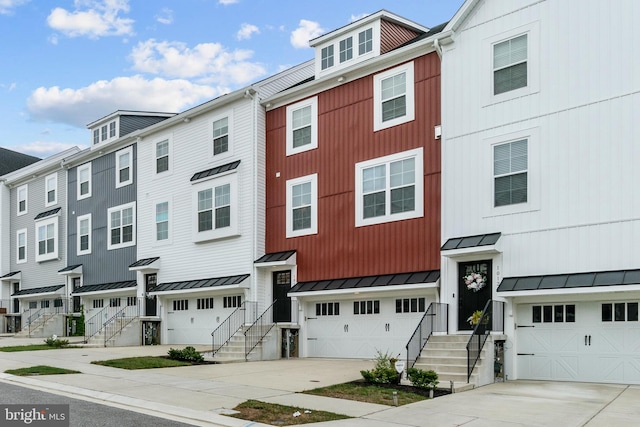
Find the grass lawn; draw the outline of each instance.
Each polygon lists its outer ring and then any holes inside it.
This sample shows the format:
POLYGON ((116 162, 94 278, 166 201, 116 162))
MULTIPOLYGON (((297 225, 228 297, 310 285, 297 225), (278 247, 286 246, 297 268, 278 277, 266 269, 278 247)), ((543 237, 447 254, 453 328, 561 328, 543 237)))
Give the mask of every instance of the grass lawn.
POLYGON ((137 357, 125 358, 101 361, 93 361, 90 363, 94 364, 130 370, 141 369, 164 368, 168 367, 191 366, 193 363, 170 359, 165 357, 153 356, 143 356, 141 357, 137 357))
MULTIPOLYGON (((0 347, 0 351, 7 352, 33 351, 40 350, 53 350, 58 349, 61 347, 56 347, 45 344, 30 344, 32 345, 12 346, 0 347)), ((60 348, 74 348, 71 346, 66 346, 60 348)))
POLYGON ((425 391, 411 387, 395 387, 380 385, 374 385, 359 381, 355 381, 306 391, 303 393, 329 397, 352 400, 385 405, 394 406, 393 392, 397 392, 397 396, 398 406, 404 405, 427 399, 428 399, 428 391, 425 391))
POLYGON ((65 369, 41 365, 33 366, 34 367, 16 369, 10 370, 6 370, 5 373, 21 376, 40 375, 47 375, 68 374, 81 373, 78 371, 65 369))
POLYGON ((305 409, 275 404, 266 403, 253 400, 249 400, 233 408, 240 413, 229 416, 246 420, 268 424, 285 426, 328 421, 352 418, 348 416, 322 411, 311 411, 305 414, 305 409), (299 416, 295 417, 292 415, 298 411, 299 416))

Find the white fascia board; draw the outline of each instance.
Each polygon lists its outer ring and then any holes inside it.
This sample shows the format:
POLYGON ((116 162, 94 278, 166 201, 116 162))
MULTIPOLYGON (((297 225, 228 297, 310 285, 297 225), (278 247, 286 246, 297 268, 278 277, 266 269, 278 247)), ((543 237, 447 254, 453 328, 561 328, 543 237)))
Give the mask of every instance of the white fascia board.
POLYGON ((321 297, 326 298, 327 296, 350 295, 372 294, 376 293, 381 294, 390 294, 394 295, 400 291, 420 290, 431 289, 437 290, 439 287, 439 278, 436 282, 405 285, 379 286, 374 287, 342 289, 321 291, 296 292, 287 294, 290 297, 296 297, 299 299, 306 297, 321 297))
POLYGON ((284 266, 295 266, 297 263, 296 257, 297 253, 294 252, 290 257, 285 260, 260 263, 255 263, 255 267, 258 268, 264 268, 284 266))
POLYGON ((20 281, 21 279, 21 272, 17 272, 17 273, 11 276, 2 278, 1 277, 0 281, 8 281, 6 282, 20 281))
POLYGON ((479 0, 466 0, 460 7, 453 17, 448 23, 445 27, 443 32, 446 31, 456 31, 468 16, 473 9, 479 2, 479 0))
POLYGON ((515 291, 508 291, 496 292, 497 296, 508 299, 510 298, 529 297, 556 296, 577 295, 606 294, 610 298, 612 297, 612 293, 619 293, 640 292, 640 284, 634 284, 630 285, 619 285, 597 286, 587 287, 565 288, 537 290, 515 291))
POLYGON ((469 255, 491 254, 495 254, 502 253, 499 242, 494 245, 489 245, 472 247, 468 248, 458 249, 445 250, 441 251, 441 256, 449 258, 454 258, 463 257, 469 255))
POLYGON ((62 272, 58 272, 59 275, 71 276, 74 275, 82 275, 83 269, 82 265, 79 265, 79 266, 71 270, 64 271, 62 272))

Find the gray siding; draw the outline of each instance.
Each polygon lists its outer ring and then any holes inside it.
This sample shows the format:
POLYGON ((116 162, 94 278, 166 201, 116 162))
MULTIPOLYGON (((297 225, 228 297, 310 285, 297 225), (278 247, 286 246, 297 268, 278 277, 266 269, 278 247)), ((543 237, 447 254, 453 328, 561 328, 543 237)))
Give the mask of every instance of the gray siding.
POLYGON ((66 218, 67 214, 66 201, 66 171, 61 170, 38 176, 35 180, 28 182, 27 213, 19 216, 17 214, 17 198, 18 190, 23 184, 19 184, 11 189, 10 200, 10 214, 11 218, 10 235, 11 248, 10 253, 10 271, 21 271, 21 289, 29 289, 55 285, 64 284, 64 278, 58 274, 59 270, 65 266, 66 252, 66 218), (60 212, 47 218, 58 217, 58 233, 56 241, 58 248, 58 259, 36 262, 36 223, 35 218, 38 214, 49 211, 61 207, 60 212), (57 173, 57 205, 45 207, 45 177, 57 173), (27 249, 26 254, 27 262, 17 264, 17 230, 26 229, 27 233, 27 249))
POLYGON ((83 264, 83 284, 87 285, 129 280, 135 280, 136 276, 135 272, 131 272, 128 267, 136 261, 136 245, 120 249, 108 250, 108 217, 107 212, 109 208, 136 201, 137 163, 137 151, 134 143, 133 148, 133 183, 124 187, 115 188, 115 152, 108 153, 91 161, 92 167, 92 196, 81 200, 77 200, 77 166, 69 170, 69 202, 68 265, 83 264), (91 254, 77 256, 77 217, 91 213, 91 254))
POLYGON ((121 137, 140 129, 142 129, 167 119, 167 117, 139 116, 132 116, 129 115, 125 116, 120 116, 119 137, 121 137))

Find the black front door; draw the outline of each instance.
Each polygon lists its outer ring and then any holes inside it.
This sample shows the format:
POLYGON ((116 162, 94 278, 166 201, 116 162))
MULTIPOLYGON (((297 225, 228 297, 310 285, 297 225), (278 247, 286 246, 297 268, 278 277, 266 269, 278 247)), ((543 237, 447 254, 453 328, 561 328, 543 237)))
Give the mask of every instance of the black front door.
POLYGON ((273 272, 273 293, 276 303, 274 307, 273 322, 291 322, 291 299, 287 295, 287 294, 291 288, 291 273, 290 269, 285 271, 273 272))
POLYGON ((483 310, 488 300, 492 298, 492 260, 484 260, 471 262, 459 263, 458 312, 458 330, 473 330, 474 326, 470 323, 469 319, 475 311, 483 310))
MULTIPOLYGON (((78 314, 81 310, 81 301, 79 296, 73 296, 73 312, 78 314)), ((80 286, 80 278, 78 277, 79 278, 74 278, 72 279, 73 285, 73 292, 75 292, 80 286)))
POLYGON ((157 296, 149 296, 149 293, 153 291, 153 290, 157 284, 157 274, 145 274, 145 296, 146 294, 145 303, 145 316, 157 316, 157 296))

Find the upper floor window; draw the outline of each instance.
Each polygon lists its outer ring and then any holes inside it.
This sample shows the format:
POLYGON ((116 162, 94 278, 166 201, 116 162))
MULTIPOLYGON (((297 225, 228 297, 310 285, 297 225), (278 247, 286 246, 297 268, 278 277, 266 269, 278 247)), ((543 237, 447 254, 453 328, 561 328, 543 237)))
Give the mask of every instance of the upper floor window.
POLYGON ((99 129, 95 129, 93 132, 93 143, 94 145, 99 143, 100 141, 100 131, 99 129))
POLYGON ((17 188, 17 215, 21 215, 27 213, 28 207, 27 203, 28 195, 28 188, 27 184, 17 188))
POLYGON ((317 136, 317 97, 313 97, 289 106, 286 108, 287 114, 287 150, 287 155, 291 155, 312 149, 317 148, 318 141, 317 136))
POLYGON ((358 34, 358 54, 361 55, 372 51, 373 47, 373 31, 370 27, 369 29, 363 31, 358 34))
POLYGON ((45 193, 45 207, 51 206, 57 204, 57 174, 50 174, 45 179, 45 184, 46 188, 45 193))
POLYGON ((133 147, 131 146, 115 153, 116 157, 116 188, 124 186, 133 183, 133 147))
POLYGON ((333 66, 334 64, 334 45, 330 45, 323 48, 322 47, 321 54, 321 69, 324 70, 333 66))
POLYGON ((89 163, 82 165, 77 168, 77 195, 78 200, 86 198, 91 196, 91 161, 89 163))
POLYGON ((156 241, 167 240, 169 237, 169 203, 167 202, 156 203, 156 241))
POLYGON ((353 37, 349 37, 339 42, 339 46, 340 50, 339 54, 341 63, 350 60, 353 56, 353 37))
POLYGON ((108 229, 109 231, 108 250, 116 249, 135 245, 135 225, 135 202, 118 206, 108 209, 108 229))
POLYGON ((528 143, 527 139, 524 139, 493 146, 494 162, 494 206, 496 207, 527 202, 528 188, 527 169, 528 171, 528 143))
POLYGON ((164 140, 156 143, 156 173, 160 173, 169 170, 169 140, 164 140))
POLYGON ((101 141, 104 141, 108 139, 107 129, 107 125, 105 125, 101 127, 101 141))
POLYGON ((521 88, 527 86, 528 71, 527 66, 528 49, 527 42, 527 33, 508 40, 497 43, 493 45, 493 91, 495 95, 521 88))
POLYGON ((287 199, 286 224, 286 237, 293 237, 317 233, 317 174, 314 174, 287 181, 286 186, 287 199))
POLYGON ((213 150, 214 156, 224 153, 229 152, 229 123, 228 116, 220 119, 213 122, 213 150))
POLYGON ((23 263, 27 261, 27 229, 22 229, 17 231, 16 242, 17 252, 16 263, 23 263))
POLYGON ((374 76, 374 131, 380 130, 410 121, 414 119, 414 63, 411 62, 374 76))
POLYGON ((80 216, 77 219, 77 255, 91 254, 91 214, 86 215, 80 216))
POLYGON ((195 198, 195 203, 196 217, 194 231, 194 239, 197 241, 203 241, 232 236, 237 232, 237 174, 233 173, 201 184, 194 194, 195 198))
POLYGON ((356 226, 362 226, 419 217, 423 216, 423 150, 420 148, 356 164, 356 226))
POLYGON ((116 122, 114 121, 109 124, 109 138, 114 138, 116 135, 116 122))
POLYGON ((36 222, 35 226, 36 230, 36 261, 39 262, 58 258, 58 247, 57 243, 58 227, 58 216, 52 216, 36 222))

